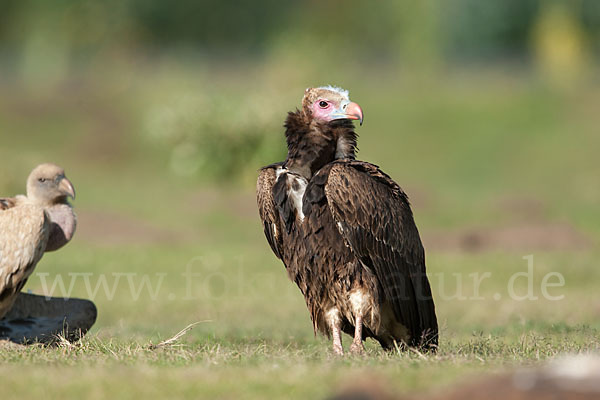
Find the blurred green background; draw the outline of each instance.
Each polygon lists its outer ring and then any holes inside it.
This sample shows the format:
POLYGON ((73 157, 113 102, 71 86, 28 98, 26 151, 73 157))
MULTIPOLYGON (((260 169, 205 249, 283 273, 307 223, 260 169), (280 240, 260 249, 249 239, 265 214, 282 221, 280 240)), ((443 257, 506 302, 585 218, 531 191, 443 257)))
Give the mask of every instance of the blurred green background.
MULTIPOLYGON (((593 0, 504 0, 290 1, 256 0, 251 2, 126 0, 82 1, 0 0, 0 195, 22 194, 28 173, 38 163, 50 161, 63 165, 77 189, 78 232, 71 244, 55 254, 46 254, 26 288, 40 294, 59 277, 67 287, 73 274, 91 274, 88 288, 80 275, 69 294, 95 299, 100 315, 91 337, 96 344, 77 353, 37 350, 23 358, 0 353, 5 360, 32 362, 31 372, 43 381, 48 359, 66 367, 48 378, 58 380, 49 393, 59 395, 80 393, 68 379, 83 367, 84 382, 101 398, 113 390, 96 382, 100 377, 132 395, 154 395, 134 381, 159 376, 164 387, 183 396, 198 393, 234 398, 260 398, 267 394, 301 398, 323 396, 352 371, 370 369, 390 378, 399 392, 430 388, 433 375, 440 385, 479 369, 483 358, 492 369, 508 365, 533 363, 564 351, 598 350, 600 305, 597 293, 600 228, 600 162, 600 2, 593 0), (305 87, 328 84, 345 87, 365 111, 365 124, 359 128, 359 158, 378 164, 407 191, 425 244, 442 333, 440 356, 431 362, 389 358, 369 344, 371 360, 329 364, 327 339, 314 338, 302 297, 266 244, 255 207, 254 184, 259 167, 285 158, 282 124, 287 112, 299 106, 305 87), (138 346, 169 336, 193 321, 206 321, 187 335, 189 352, 147 357, 138 346), (527 271, 526 255, 535 255, 535 301, 517 301, 506 296, 510 274, 527 271), (540 297, 540 283, 547 272, 561 272, 566 285, 549 290, 564 299, 554 302, 540 297), (479 289, 483 300, 461 299, 474 295, 470 273, 492 273, 479 289), (189 265, 198 276, 190 281, 181 276, 189 265), (244 390, 222 384, 234 375, 244 390), (208 377, 186 387, 188 375, 208 377), (144 275, 157 293, 143 289, 144 275), (162 367, 182 367, 166 374, 162 367), (121 374, 110 373, 116 363, 121 374)), ((26 376, 12 375, 19 383, 13 393, 17 397, 31 390, 26 376)), ((519 294, 528 286, 519 279, 519 294)))

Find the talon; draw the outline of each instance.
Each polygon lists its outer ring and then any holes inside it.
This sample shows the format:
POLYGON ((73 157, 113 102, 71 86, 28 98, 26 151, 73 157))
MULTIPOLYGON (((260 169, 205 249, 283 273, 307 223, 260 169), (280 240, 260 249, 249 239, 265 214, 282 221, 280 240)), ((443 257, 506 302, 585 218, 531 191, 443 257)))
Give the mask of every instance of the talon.
POLYGON ((350 347, 350 351, 352 354, 361 355, 365 353, 364 347, 363 346, 362 341, 359 343, 353 342, 351 346, 350 347))
POLYGON ((344 352, 342 347, 340 346, 336 346, 334 343, 333 350, 335 355, 338 356, 344 356, 344 352))

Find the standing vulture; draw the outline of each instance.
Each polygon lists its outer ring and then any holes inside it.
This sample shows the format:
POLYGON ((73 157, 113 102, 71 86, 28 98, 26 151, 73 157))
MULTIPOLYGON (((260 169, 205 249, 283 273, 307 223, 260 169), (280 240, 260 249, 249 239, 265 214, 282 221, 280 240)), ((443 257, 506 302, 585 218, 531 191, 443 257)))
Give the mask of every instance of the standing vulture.
POLYGON ((349 350, 353 353, 363 353, 363 340, 372 336, 386 349, 409 346, 435 351, 438 340, 438 326, 430 287, 426 272, 424 251, 406 194, 393 180, 375 165, 355 159, 357 137, 352 120, 363 121, 362 108, 349 100, 348 92, 339 88, 328 86, 306 89, 300 110, 289 112, 285 124, 288 151, 286 160, 261 168, 257 183, 257 202, 266 237, 275 255, 283 261, 290 279, 296 283, 304 296, 315 330, 333 338, 333 351, 342 356, 341 331, 355 337, 349 350))
POLYGON ((76 217, 66 197, 75 198, 75 192, 72 184, 65 176, 63 169, 53 164, 41 164, 32 171, 27 180, 27 196, 20 195, 13 198, 0 198, 0 319, 10 310, 16 298, 45 251, 57 250, 66 244, 73 236, 76 226, 76 217))

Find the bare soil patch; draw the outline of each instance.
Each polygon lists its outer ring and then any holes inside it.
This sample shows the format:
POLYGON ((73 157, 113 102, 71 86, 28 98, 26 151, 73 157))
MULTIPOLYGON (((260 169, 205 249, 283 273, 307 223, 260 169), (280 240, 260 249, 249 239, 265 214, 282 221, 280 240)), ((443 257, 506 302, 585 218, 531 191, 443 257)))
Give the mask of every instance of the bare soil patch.
POLYGON ((578 250, 589 248, 592 242, 587 236, 568 223, 564 222, 530 222, 498 227, 474 227, 448 231, 434 231, 424 232, 424 242, 427 249, 437 251, 456 251, 473 252, 496 251, 555 251, 578 250))
POLYGON ((77 209, 78 222, 76 236, 81 239, 101 245, 133 245, 174 243, 189 240, 190 236, 182 232, 159 227, 149 222, 119 213, 111 212, 85 210, 77 209))

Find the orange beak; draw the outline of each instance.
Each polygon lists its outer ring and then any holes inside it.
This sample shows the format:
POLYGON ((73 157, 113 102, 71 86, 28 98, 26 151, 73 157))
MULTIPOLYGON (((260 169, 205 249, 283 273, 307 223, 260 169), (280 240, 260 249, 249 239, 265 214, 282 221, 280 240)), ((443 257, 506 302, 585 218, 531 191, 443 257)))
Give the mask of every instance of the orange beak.
POLYGON ((359 120, 360 125, 362 125, 363 121, 363 113, 361 108, 357 103, 351 102, 346 105, 346 106, 344 110, 344 113, 347 119, 355 120, 359 120))

